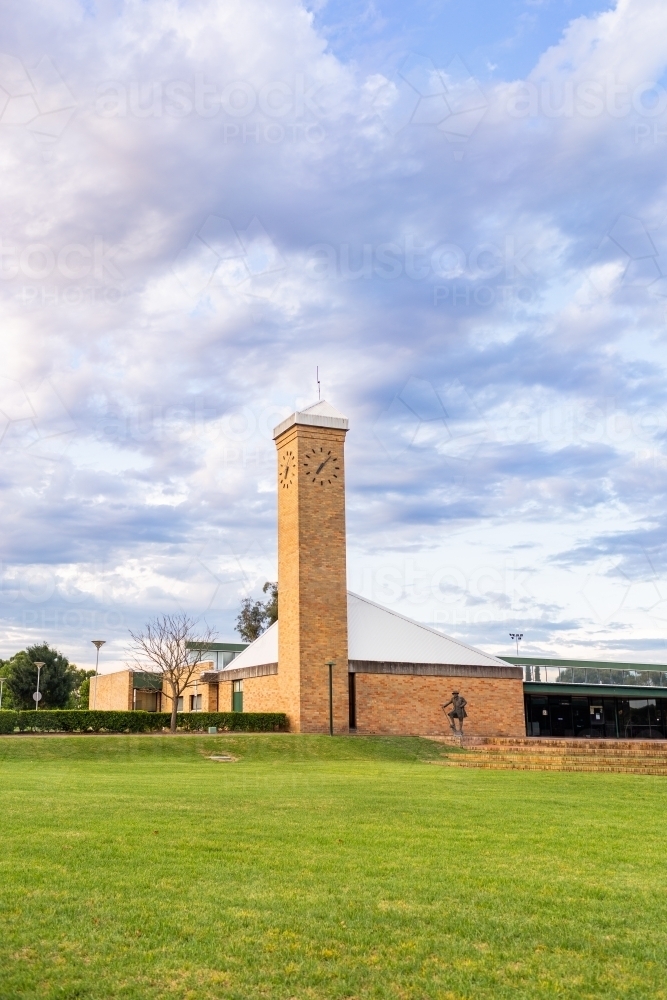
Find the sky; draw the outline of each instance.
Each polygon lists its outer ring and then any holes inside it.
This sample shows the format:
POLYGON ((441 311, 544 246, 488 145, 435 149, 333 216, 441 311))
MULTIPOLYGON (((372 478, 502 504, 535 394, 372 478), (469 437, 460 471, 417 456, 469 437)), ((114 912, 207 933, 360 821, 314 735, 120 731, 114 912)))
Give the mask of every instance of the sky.
POLYGON ((523 632, 520 654, 667 663, 667 354, 667 6, 658 0, 454 2, 243 0, 6 0, 0 30, 0 338, 0 657, 45 639, 82 667, 94 665, 92 639, 104 639, 100 669, 120 669, 127 660, 129 634, 157 614, 186 611, 232 642, 240 601, 276 577, 276 461, 271 429, 286 415, 317 400, 316 368, 324 397, 351 420, 346 449, 349 589, 499 656, 516 652, 509 633, 523 632))

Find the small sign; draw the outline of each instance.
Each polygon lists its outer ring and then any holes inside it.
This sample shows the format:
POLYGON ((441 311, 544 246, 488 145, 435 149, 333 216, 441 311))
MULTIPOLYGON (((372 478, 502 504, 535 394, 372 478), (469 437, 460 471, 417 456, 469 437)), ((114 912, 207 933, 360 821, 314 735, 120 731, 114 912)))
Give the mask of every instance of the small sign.
POLYGON ((38 692, 34 692, 32 696, 33 700, 37 703, 43 698, 42 693, 38 692))

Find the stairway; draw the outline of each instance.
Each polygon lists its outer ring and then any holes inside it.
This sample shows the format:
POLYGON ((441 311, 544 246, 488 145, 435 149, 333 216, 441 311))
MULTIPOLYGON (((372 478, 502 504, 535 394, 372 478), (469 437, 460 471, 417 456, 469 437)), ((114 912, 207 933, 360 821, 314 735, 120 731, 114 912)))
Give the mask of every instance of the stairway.
POLYGON ((438 741, 463 749, 464 753, 454 753, 436 763, 446 767, 510 770, 530 770, 572 772, 595 772, 667 775, 667 741, 637 740, 611 740, 538 738, 465 737, 444 737, 438 741))

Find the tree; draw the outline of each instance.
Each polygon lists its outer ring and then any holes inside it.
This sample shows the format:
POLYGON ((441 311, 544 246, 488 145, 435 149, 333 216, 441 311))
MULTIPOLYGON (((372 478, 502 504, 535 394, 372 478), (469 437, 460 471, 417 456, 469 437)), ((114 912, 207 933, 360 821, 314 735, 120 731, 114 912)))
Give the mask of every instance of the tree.
POLYGON ((263 587, 263 593, 269 593, 269 599, 265 602, 258 600, 253 602, 251 598, 244 598, 241 603, 241 610, 236 621, 236 628, 243 640, 250 643, 256 639, 271 625, 278 619, 278 583, 267 581, 263 587))
POLYGON ((164 696, 171 700, 171 718, 170 731, 175 734, 177 726, 178 700, 188 686, 202 661, 208 656, 210 645, 216 637, 212 629, 207 626, 201 631, 198 621, 183 613, 158 616, 146 625, 143 631, 135 634, 130 629, 134 662, 142 669, 146 669, 146 659, 154 672, 162 675, 164 696), (170 690, 165 692, 165 686, 170 690))
POLYGON ((270 596, 268 600, 264 603, 266 628, 268 628, 278 620, 278 584, 275 582, 266 582, 263 587, 263 593, 269 592, 270 596))
POLYGON ((71 665, 71 669, 75 677, 76 681, 75 685, 70 695, 67 707, 76 710, 85 710, 89 708, 90 678, 96 674, 94 669, 87 670, 78 668, 74 665, 71 665))
POLYGON ((11 692, 8 687, 7 680, 9 669, 9 661, 0 659, 0 678, 4 678, 2 701, 1 708, 6 709, 10 709, 14 707, 11 692))
POLYGON ((17 653, 10 661, 7 668, 7 681, 6 686, 10 691, 14 708, 33 709, 36 704, 32 696, 36 692, 38 671, 35 663, 40 662, 44 663, 40 673, 40 692, 42 696, 39 707, 46 709, 63 708, 67 705, 70 694, 77 684, 76 668, 73 670, 67 658, 44 642, 17 653))

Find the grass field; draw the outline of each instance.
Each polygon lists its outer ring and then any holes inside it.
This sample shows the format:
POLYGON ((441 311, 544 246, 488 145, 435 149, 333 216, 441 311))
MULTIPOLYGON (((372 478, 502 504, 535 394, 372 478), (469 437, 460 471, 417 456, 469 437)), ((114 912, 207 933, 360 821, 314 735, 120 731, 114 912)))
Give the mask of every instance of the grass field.
POLYGON ((4 998, 189 998, 300 998, 476 998, 667 998, 667 779, 625 775, 466 771, 429 765, 447 751, 427 740, 242 735, 226 737, 0 737, 0 997, 4 998), (237 763, 215 763, 207 756, 227 752, 239 757, 237 763))

